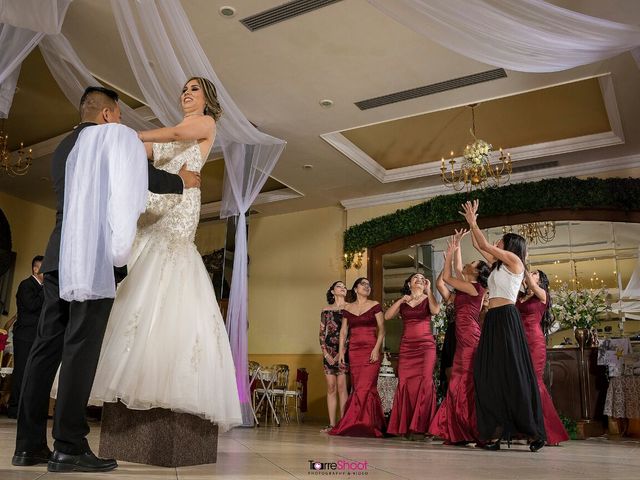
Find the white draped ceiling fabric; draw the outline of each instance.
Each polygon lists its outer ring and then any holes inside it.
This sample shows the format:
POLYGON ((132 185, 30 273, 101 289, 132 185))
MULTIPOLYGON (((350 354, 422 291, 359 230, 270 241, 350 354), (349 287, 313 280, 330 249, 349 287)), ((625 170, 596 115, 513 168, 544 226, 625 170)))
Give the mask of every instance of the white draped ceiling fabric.
MULTIPOLYGON (((236 375, 245 424, 252 424, 248 375, 248 310, 246 213, 269 177, 287 142, 261 132, 251 124, 237 106, 220 81, 203 50, 178 0, 136 0, 112 0, 111 5, 130 65, 146 102, 163 125, 173 125, 183 120, 178 98, 185 81, 192 76, 203 76, 215 83, 223 114, 217 125, 216 150, 223 152, 225 164, 225 177, 221 218, 237 216, 236 245, 234 255, 234 272, 226 322, 236 369, 236 375)), ((60 32, 63 19, 71 0, 44 2, 40 0, 23 0, 19 3, 8 0, 0 0, 0 38, 2 49, 0 60, 0 112, 8 115, 22 60, 39 44, 45 61, 64 94, 75 106, 78 102, 86 86, 99 84, 82 62, 67 39, 60 32)), ((148 129, 154 126, 122 103, 123 122, 136 129, 148 129)))
POLYGON ((46 34, 60 34, 62 23, 68 7, 72 0, 61 0, 49 2, 43 2, 39 0, 23 0, 19 2, 8 0, 0 0, 0 118, 7 118, 13 100, 22 62, 26 57, 40 42, 46 34), (31 11, 32 15, 24 14, 31 11))
POLYGON ((623 24, 586 15, 562 8, 541 0, 368 0, 371 4, 389 16, 418 33, 458 53, 481 62, 515 71, 528 72, 551 72, 560 71, 600 61, 631 50, 640 66, 640 26, 623 24))

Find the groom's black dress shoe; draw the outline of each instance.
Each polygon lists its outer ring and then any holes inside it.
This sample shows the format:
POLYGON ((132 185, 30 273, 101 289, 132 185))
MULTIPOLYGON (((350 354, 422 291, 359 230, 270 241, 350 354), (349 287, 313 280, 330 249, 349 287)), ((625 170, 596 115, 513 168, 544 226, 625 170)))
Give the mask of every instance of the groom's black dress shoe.
POLYGON ((115 459, 102 459, 97 457, 90 451, 77 455, 71 455, 55 450, 49 461, 47 470, 50 472, 103 472, 115 469, 118 465, 115 459))
POLYGON ((48 463, 49 460, 52 454, 48 447, 44 447, 38 451, 29 451, 15 452, 15 453, 12 459, 12 465, 17 466, 31 466, 39 464, 48 463))

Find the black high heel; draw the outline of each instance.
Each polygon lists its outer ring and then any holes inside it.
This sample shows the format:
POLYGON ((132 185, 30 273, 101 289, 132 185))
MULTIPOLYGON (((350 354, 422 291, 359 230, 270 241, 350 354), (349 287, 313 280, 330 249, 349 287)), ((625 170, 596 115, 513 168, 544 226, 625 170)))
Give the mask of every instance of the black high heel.
POLYGON ((538 439, 533 441, 529 444, 529 448, 531 452, 536 452, 540 450, 544 445, 545 441, 541 439, 538 439))
POLYGON ((497 438, 497 440, 493 442, 482 443, 478 446, 483 449, 491 451, 496 451, 500 450, 500 444, 501 440, 497 438))

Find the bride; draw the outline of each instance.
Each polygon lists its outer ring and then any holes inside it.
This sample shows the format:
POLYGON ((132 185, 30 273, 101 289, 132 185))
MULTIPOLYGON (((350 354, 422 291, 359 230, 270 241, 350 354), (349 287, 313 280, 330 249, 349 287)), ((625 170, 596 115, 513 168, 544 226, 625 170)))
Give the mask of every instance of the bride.
MULTIPOLYGON (((119 400, 131 409, 143 410, 158 407, 199 416, 216 423, 222 432, 242 423, 234 366, 227 334, 210 279, 194 243, 195 232, 199 221, 201 194, 198 188, 184 190, 183 195, 160 195, 149 193, 146 212, 139 218, 137 235, 128 264, 129 274, 119 286, 105 335, 91 397, 92 402, 114 402, 119 400)), ((222 114, 214 85, 206 78, 194 77, 185 84, 180 99, 185 118, 177 126, 138 132, 155 167, 176 174, 185 162, 189 170, 200 171, 214 142, 217 118, 222 114)))

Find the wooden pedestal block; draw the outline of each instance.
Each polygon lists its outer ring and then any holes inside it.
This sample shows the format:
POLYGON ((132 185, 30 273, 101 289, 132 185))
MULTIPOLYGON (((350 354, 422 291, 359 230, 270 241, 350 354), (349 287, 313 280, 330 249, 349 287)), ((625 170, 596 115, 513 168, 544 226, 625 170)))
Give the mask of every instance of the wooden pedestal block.
POLYGON ((105 403, 103 408, 99 456, 137 463, 168 467, 186 466, 215 463, 217 459, 218 426, 209 421, 193 415, 173 412, 167 409, 157 408, 149 410, 131 410, 119 403, 105 403))

